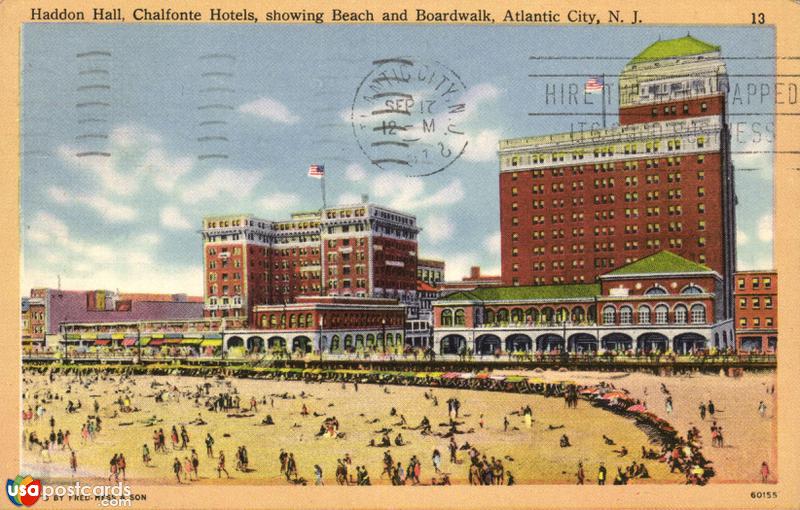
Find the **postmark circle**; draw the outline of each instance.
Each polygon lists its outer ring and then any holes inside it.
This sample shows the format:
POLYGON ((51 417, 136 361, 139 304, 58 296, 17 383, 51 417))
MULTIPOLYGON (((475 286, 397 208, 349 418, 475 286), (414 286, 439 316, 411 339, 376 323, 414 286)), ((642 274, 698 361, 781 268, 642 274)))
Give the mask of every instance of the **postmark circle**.
POLYGON ((372 165, 384 170, 400 171, 410 176, 426 176, 441 172, 454 163, 465 151, 469 140, 460 125, 468 106, 465 102, 467 89, 460 77, 453 70, 439 62, 400 57, 374 61, 372 70, 366 75, 357 88, 352 107, 351 120, 355 138, 361 150, 372 165))

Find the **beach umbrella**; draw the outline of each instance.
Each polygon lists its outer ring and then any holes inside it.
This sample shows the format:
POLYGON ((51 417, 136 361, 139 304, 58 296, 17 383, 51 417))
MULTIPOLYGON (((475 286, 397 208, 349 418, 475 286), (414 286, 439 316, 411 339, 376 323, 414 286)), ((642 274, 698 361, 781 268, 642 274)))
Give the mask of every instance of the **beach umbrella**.
POLYGON ((601 396, 601 399, 608 400, 623 398, 628 398, 628 396, 624 393, 617 391, 611 391, 606 393, 601 396))
POLYGON ((490 373, 484 372, 476 375, 475 377, 479 379, 485 379, 489 378, 489 374, 490 373))
POLYGON ((490 376, 490 379, 499 381, 503 381, 506 380, 506 376, 500 375, 493 375, 495 376, 490 376))
POLYGON ((646 409, 647 410, 645 406, 641 404, 637 404, 627 408, 627 411, 641 413, 646 412, 646 409))
POLYGON ((471 379, 475 377, 475 375, 471 373, 463 373, 458 376, 462 379, 471 379))

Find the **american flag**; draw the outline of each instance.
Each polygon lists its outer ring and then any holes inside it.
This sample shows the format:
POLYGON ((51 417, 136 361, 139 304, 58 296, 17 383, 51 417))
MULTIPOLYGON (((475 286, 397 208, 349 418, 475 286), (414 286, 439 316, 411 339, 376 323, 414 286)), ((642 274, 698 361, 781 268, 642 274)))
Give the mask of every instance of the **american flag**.
POLYGON ((308 175, 310 177, 321 179, 324 177, 325 173, 324 165, 319 165, 313 164, 309 166, 308 175))
POLYGON ((600 76, 592 76, 585 84, 585 93, 589 93, 600 92, 603 90, 604 82, 604 78, 600 76))

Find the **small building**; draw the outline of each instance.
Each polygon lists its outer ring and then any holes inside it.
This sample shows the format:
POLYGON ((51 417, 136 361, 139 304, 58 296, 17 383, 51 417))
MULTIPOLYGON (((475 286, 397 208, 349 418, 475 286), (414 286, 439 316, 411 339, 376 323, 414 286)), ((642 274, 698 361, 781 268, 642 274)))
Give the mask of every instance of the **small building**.
POLYGON ((243 348, 250 352, 267 352, 276 348, 288 351, 306 353, 314 352, 343 353, 376 352, 402 352, 405 340, 406 307, 394 299, 335 296, 298 296, 295 303, 283 305, 258 305, 253 308, 254 326, 246 330, 226 332, 225 350, 243 348))
POLYGON ((735 275, 735 288, 734 292, 736 341, 737 347, 740 351, 777 352, 778 332, 777 312, 778 304, 778 280, 776 270, 754 270, 752 271, 738 271, 735 275))
POLYGON ((444 297, 434 303, 434 350, 440 354, 457 354, 471 351, 482 355, 503 352, 541 352, 624 351, 688 353, 694 351, 733 348, 735 344, 732 320, 725 318, 721 298, 723 284, 721 275, 708 267, 666 251, 662 251, 599 276, 597 283, 491 287, 459 292, 444 297))

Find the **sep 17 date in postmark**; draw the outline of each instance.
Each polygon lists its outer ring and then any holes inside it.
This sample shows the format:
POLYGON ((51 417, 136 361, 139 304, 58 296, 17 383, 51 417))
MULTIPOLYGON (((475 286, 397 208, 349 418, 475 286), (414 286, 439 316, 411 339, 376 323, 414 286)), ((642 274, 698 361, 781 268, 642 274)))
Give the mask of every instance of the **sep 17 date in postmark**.
POLYGON ((372 68, 358 86, 353 103, 351 117, 354 134, 360 148, 372 165, 384 170, 400 171, 410 176, 427 176, 443 171, 455 162, 464 152, 468 144, 467 137, 459 122, 464 119, 467 106, 464 102, 466 87, 460 77, 453 70, 438 62, 402 57, 374 61, 372 68))

